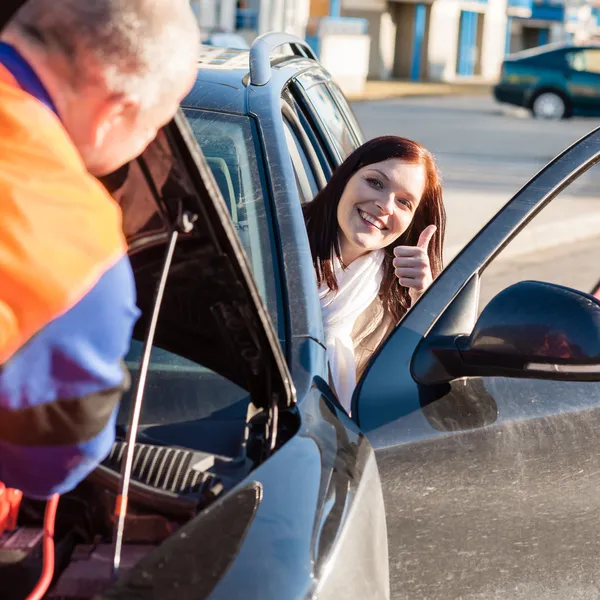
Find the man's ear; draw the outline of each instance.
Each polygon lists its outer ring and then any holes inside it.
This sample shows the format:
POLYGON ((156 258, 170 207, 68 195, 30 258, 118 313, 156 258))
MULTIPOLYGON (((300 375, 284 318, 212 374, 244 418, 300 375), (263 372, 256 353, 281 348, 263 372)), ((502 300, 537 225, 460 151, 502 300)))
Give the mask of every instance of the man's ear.
POLYGON ((94 126, 95 133, 93 143, 95 148, 101 147, 112 132, 120 128, 129 124, 133 125, 137 118, 140 108, 140 102, 139 98, 129 95, 123 94, 115 94, 110 96, 101 104, 96 112, 94 126))

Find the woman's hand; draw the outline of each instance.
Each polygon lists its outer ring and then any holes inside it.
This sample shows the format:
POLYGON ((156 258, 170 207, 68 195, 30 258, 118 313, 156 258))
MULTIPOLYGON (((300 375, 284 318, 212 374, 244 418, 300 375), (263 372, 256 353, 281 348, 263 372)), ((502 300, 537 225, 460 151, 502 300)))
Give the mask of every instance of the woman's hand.
POLYGON ((398 246, 394 248, 394 256, 393 265, 395 269, 395 274, 398 278, 400 285, 409 288, 409 294, 413 305, 433 282, 433 278, 429 258, 428 251, 429 245, 437 229, 436 225, 429 225, 421 234, 416 246, 398 246))

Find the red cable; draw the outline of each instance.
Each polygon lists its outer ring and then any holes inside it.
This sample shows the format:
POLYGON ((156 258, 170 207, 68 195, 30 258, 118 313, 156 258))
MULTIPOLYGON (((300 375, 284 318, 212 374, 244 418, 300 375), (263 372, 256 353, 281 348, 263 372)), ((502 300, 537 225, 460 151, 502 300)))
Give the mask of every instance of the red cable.
POLYGON ((43 556, 43 563, 42 572, 37 584, 26 600, 42 600, 52 581, 54 574, 54 564, 55 560, 54 549, 54 535, 56 515, 59 499, 59 494, 54 494, 47 502, 44 519, 43 556))

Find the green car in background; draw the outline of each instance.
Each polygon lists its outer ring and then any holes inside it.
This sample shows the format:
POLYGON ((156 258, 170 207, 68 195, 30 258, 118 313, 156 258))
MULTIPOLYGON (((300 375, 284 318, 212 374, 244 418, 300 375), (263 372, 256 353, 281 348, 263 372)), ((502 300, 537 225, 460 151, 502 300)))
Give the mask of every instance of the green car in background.
POLYGON ((528 108, 536 118, 561 119, 576 115, 587 116, 600 116, 600 46, 582 46, 559 44, 552 44, 513 54, 505 58, 502 68, 500 81, 494 88, 494 96, 498 102, 505 103, 528 108))

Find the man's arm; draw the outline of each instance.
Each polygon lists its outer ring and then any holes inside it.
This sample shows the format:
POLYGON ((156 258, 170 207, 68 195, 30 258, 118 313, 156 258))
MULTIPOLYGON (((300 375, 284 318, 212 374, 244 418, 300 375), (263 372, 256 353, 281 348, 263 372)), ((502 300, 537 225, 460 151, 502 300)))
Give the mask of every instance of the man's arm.
POLYGON ((121 362, 128 350, 133 327, 139 313, 135 305, 135 285, 121 228, 119 207, 96 180, 89 175, 56 118, 40 104, 33 104, 15 88, 3 88, 0 81, 0 227, 0 478, 7 486, 21 489, 25 495, 41 498, 73 489, 107 454, 113 441, 115 415, 126 379, 121 362))

